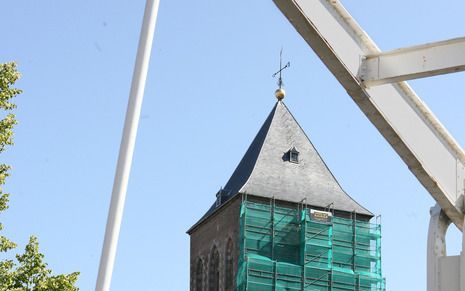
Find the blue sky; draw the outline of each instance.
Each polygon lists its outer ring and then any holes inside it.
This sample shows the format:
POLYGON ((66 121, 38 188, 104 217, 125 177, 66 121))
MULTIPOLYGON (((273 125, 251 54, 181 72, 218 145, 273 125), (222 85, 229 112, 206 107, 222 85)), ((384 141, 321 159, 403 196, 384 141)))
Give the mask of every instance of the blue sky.
MULTIPOLYGON (((161 0, 159 15, 115 269, 112 290, 187 290, 189 278, 189 240, 185 232, 210 206, 218 189, 225 184, 275 102, 276 80, 270 77, 278 68, 280 48, 284 46, 284 57, 292 63, 283 77, 288 94, 285 101, 345 190, 374 213, 383 215, 383 270, 389 290, 424 290, 426 283, 426 239, 430 207, 435 203, 396 154, 270 0, 239 1, 165 1, 161 0)), ((2 155, 2 161, 13 165, 13 172, 5 187, 11 194, 11 208, 0 217, 6 226, 5 233, 23 247, 31 233, 38 236, 47 261, 56 272, 81 271, 79 283, 82 291, 94 288, 116 162, 144 5, 145 1, 50 1, 17 0, 2 2, 0 62, 16 61, 23 76, 17 85, 25 92, 17 98, 19 124, 16 130, 16 145, 2 155)), ((463 19, 464 1, 452 0, 445 5, 436 1, 343 1, 344 5, 383 50, 445 39, 465 35, 463 19)), ((409 82, 461 144, 465 144, 464 119, 464 73, 409 82)), ((447 237, 450 254, 458 254, 462 237, 452 226, 447 237)))

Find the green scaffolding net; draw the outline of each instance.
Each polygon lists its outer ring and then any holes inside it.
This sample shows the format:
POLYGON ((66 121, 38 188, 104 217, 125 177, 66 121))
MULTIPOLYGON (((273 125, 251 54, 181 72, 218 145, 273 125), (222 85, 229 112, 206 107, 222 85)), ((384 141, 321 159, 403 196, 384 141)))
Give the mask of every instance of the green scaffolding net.
POLYGON ((385 282, 381 272, 381 225, 360 220, 341 218, 330 215, 323 219, 314 216, 313 211, 303 205, 294 208, 278 206, 272 201, 268 204, 261 202, 253 202, 246 199, 241 204, 240 253, 239 265, 237 277, 237 290, 244 291, 249 290, 260 291, 283 290, 327 291, 331 290, 338 291, 356 290, 361 291, 385 291, 385 282))

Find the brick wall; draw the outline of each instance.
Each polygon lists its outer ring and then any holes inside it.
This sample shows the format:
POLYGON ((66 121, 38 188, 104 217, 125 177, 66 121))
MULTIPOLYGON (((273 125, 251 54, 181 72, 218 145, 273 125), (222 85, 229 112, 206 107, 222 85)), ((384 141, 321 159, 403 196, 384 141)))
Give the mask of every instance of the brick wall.
POLYGON ((211 216, 200 224, 190 234, 190 291, 209 291, 209 272, 210 258, 214 247, 216 247, 219 253, 219 281, 220 289, 214 291, 231 291, 235 289, 235 278, 237 271, 237 267, 239 251, 239 242, 240 220, 239 222, 241 200, 239 194, 236 197, 224 205, 211 216), (233 284, 232 288, 225 289, 225 271, 227 244, 230 238, 233 244, 233 284), (199 257, 203 262, 203 290, 195 290, 196 267, 199 257))

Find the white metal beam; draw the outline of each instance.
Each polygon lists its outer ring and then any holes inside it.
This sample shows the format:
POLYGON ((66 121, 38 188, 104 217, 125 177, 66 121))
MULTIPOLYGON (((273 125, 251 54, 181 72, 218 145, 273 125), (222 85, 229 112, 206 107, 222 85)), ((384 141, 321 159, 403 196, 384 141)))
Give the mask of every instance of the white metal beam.
POLYGON ((465 37, 454 39, 399 49, 366 56, 362 60, 360 78, 366 87, 371 86, 408 80, 461 71, 465 70, 465 37))
POLYGON ((438 203, 446 214, 457 227, 462 231, 463 219, 463 197, 465 173, 465 154, 462 149, 407 83, 403 82, 367 88, 362 83, 359 77, 361 60, 364 56, 380 54, 380 50, 337 0, 273 0, 278 7, 346 90, 360 108, 405 162, 412 172, 438 203))
POLYGON ((122 137, 115 175, 103 245, 95 290, 98 291, 109 291, 111 283, 119 236, 123 214, 127 189, 135 145, 138 126, 140 117, 152 46, 159 5, 159 0, 147 0, 145 7, 137 54, 132 79, 122 137))

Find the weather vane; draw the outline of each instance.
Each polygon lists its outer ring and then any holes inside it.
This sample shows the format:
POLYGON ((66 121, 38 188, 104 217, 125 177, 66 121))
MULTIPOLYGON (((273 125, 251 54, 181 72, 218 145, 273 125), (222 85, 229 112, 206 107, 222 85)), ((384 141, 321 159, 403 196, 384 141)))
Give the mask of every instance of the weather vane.
POLYGON ((282 71, 285 69, 290 67, 290 62, 286 62, 288 63, 284 66, 282 64, 282 53, 283 49, 281 47, 280 56, 280 63, 279 70, 271 76, 274 78, 279 72, 279 76, 277 84, 278 84, 279 88, 275 91, 275 95, 278 100, 281 101, 285 96, 285 92, 283 88, 282 89, 283 84, 282 77, 282 71))
POLYGON ((283 84, 282 77, 282 71, 285 69, 290 67, 290 62, 287 62, 287 63, 283 68, 282 63, 282 53, 283 49, 281 49, 280 54, 280 68, 277 72, 272 75, 273 79, 278 73, 279 75, 278 81, 277 83, 279 87, 279 89, 281 89, 283 84))

